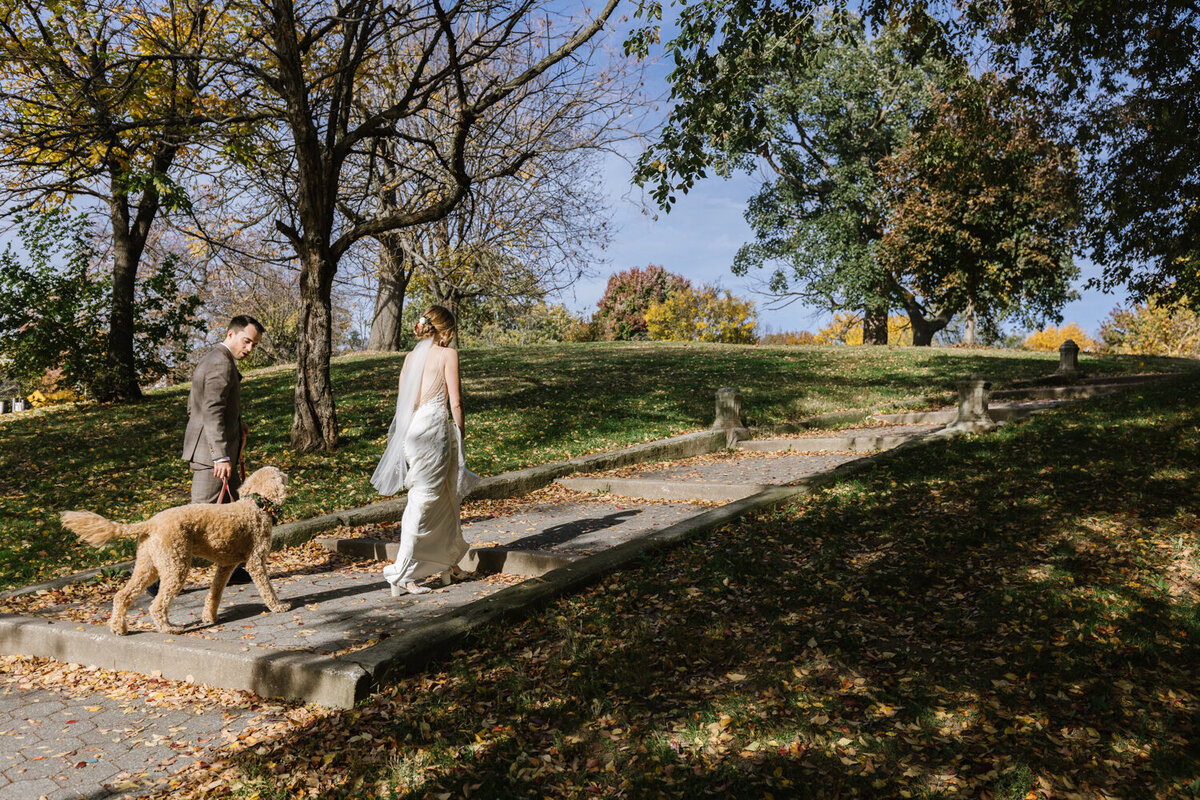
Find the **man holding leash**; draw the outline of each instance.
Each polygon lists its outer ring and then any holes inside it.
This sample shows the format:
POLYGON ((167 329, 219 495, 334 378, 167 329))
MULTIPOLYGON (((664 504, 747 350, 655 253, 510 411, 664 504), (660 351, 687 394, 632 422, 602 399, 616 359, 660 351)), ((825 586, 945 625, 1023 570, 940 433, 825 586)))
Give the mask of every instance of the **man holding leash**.
MULTIPOLYGON (((205 354, 194 370, 188 402, 188 422, 185 433, 182 457, 189 462, 192 472, 191 503, 224 503, 238 501, 244 445, 248 430, 241 418, 240 374, 235 363, 252 353, 265 330, 261 323, 246 314, 231 318, 225 339, 205 354)), ((240 565, 229 578, 228 584, 248 584, 252 578, 240 565)), ((154 596, 157 592, 158 585, 156 581, 147 591, 154 596)))
POLYGON ((185 433, 182 458, 189 462, 192 470, 191 497, 193 503, 231 502, 237 500, 241 480, 239 470, 247 428, 241 419, 240 373, 236 363, 250 354, 258 343, 264 330, 263 325, 251 316, 237 315, 230 321, 224 341, 214 347, 202 357, 193 374, 188 404, 189 419, 185 433))

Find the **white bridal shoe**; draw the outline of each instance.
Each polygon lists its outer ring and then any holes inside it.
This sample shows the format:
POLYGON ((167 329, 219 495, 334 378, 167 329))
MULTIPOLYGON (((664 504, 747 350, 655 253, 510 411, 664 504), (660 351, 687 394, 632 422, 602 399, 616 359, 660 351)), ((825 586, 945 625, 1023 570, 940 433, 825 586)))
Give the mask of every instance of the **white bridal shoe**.
POLYGON ((432 591, 429 587, 424 587, 419 585, 412 581, 408 581, 401 585, 391 585, 391 597, 399 597, 405 594, 423 594, 432 591))

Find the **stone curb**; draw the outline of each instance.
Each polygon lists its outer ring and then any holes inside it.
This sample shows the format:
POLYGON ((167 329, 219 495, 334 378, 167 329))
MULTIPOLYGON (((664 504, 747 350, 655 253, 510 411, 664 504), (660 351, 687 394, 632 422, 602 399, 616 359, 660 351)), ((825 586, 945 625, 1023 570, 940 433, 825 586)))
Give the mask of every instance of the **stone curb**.
POLYGON ((366 690, 369 676, 358 664, 317 654, 284 650, 269 650, 226 642, 140 631, 117 637, 103 626, 19 616, 0 616, 0 652, 52 658, 61 661, 91 665, 112 670, 125 670, 182 681, 198 682, 220 687, 247 690, 264 697, 298 698, 322 705, 349 708, 366 690))
POLYGON ((909 435, 835 437, 819 437, 795 439, 758 439, 739 442, 736 449, 755 452, 784 452, 788 451, 803 452, 838 451, 867 452, 891 448, 911 439, 925 434, 918 433, 909 435))
POLYGON ((686 482, 643 478, 560 478, 555 482, 566 488, 577 491, 610 493, 619 496, 629 498, 667 500, 679 500, 700 499, 714 501, 733 501, 742 499, 765 490, 770 485, 752 484, 686 482))
POLYGON ((992 391, 989 396, 990 399, 1083 399, 1101 396, 1112 393, 1120 389, 1139 384, 1146 381, 1127 381, 1123 382, 1097 383, 1084 385, 1007 389, 992 391))
POLYGON ((63 576, 39 583, 0 592, 0 601, 19 596, 58 589, 71 584, 84 581, 108 571, 118 571, 127 572, 132 570, 135 562, 130 560, 87 570, 63 576))

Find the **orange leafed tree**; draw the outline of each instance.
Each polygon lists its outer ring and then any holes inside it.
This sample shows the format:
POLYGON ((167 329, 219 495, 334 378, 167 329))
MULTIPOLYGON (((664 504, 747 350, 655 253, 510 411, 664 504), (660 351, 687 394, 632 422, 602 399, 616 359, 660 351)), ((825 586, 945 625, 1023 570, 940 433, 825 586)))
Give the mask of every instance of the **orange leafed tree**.
POLYGON ((966 75, 944 90, 936 91, 912 138, 883 167, 883 189, 887 210, 878 257, 892 275, 898 295, 911 320, 915 345, 924 345, 958 313, 972 313, 990 321, 1015 315, 1033 326, 1058 317, 1059 309, 1074 296, 1069 283, 1079 273, 1072 260, 1078 220, 1078 182, 1074 152, 1051 135, 1052 111, 1011 92, 1003 79, 989 72, 978 79, 966 75))
POLYGON ((1055 351, 1068 339, 1073 340, 1081 350, 1092 351, 1097 349, 1096 344, 1076 322, 1070 322, 1060 327, 1048 326, 1029 335, 1026 339, 1024 345, 1027 349, 1050 352, 1055 351))

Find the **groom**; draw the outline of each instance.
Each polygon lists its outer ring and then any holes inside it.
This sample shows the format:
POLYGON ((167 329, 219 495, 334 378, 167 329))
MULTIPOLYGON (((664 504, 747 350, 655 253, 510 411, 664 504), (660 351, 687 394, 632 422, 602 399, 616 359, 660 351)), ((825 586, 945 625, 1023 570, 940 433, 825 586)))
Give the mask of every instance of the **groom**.
MULTIPOLYGON (((191 498, 193 503, 236 502, 241 481, 239 466, 243 456, 242 449, 248 429, 241 419, 240 373, 235 363, 252 353, 266 329, 260 322, 248 315, 238 315, 231 318, 224 341, 215 346, 202 357, 193 373, 188 403, 188 423, 185 431, 182 457, 189 462, 192 471, 191 498)), ((227 580, 230 585, 249 583, 252 577, 240 565, 227 580)), ((157 582, 146 590, 154 596, 158 587, 157 582)))
POLYGON ((240 373, 236 362, 252 353, 264 331, 263 325, 251 316, 237 315, 230 321, 224 341, 214 347, 202 357, 193 374, 188 404, 189 419, 185 433, 182 457, 189 462, 192 472, 191 497, 193 503, 231 502, 237 500, 240 477, 237 467, 241 461, 243 444, 248 429, 241 419, 240 373))

